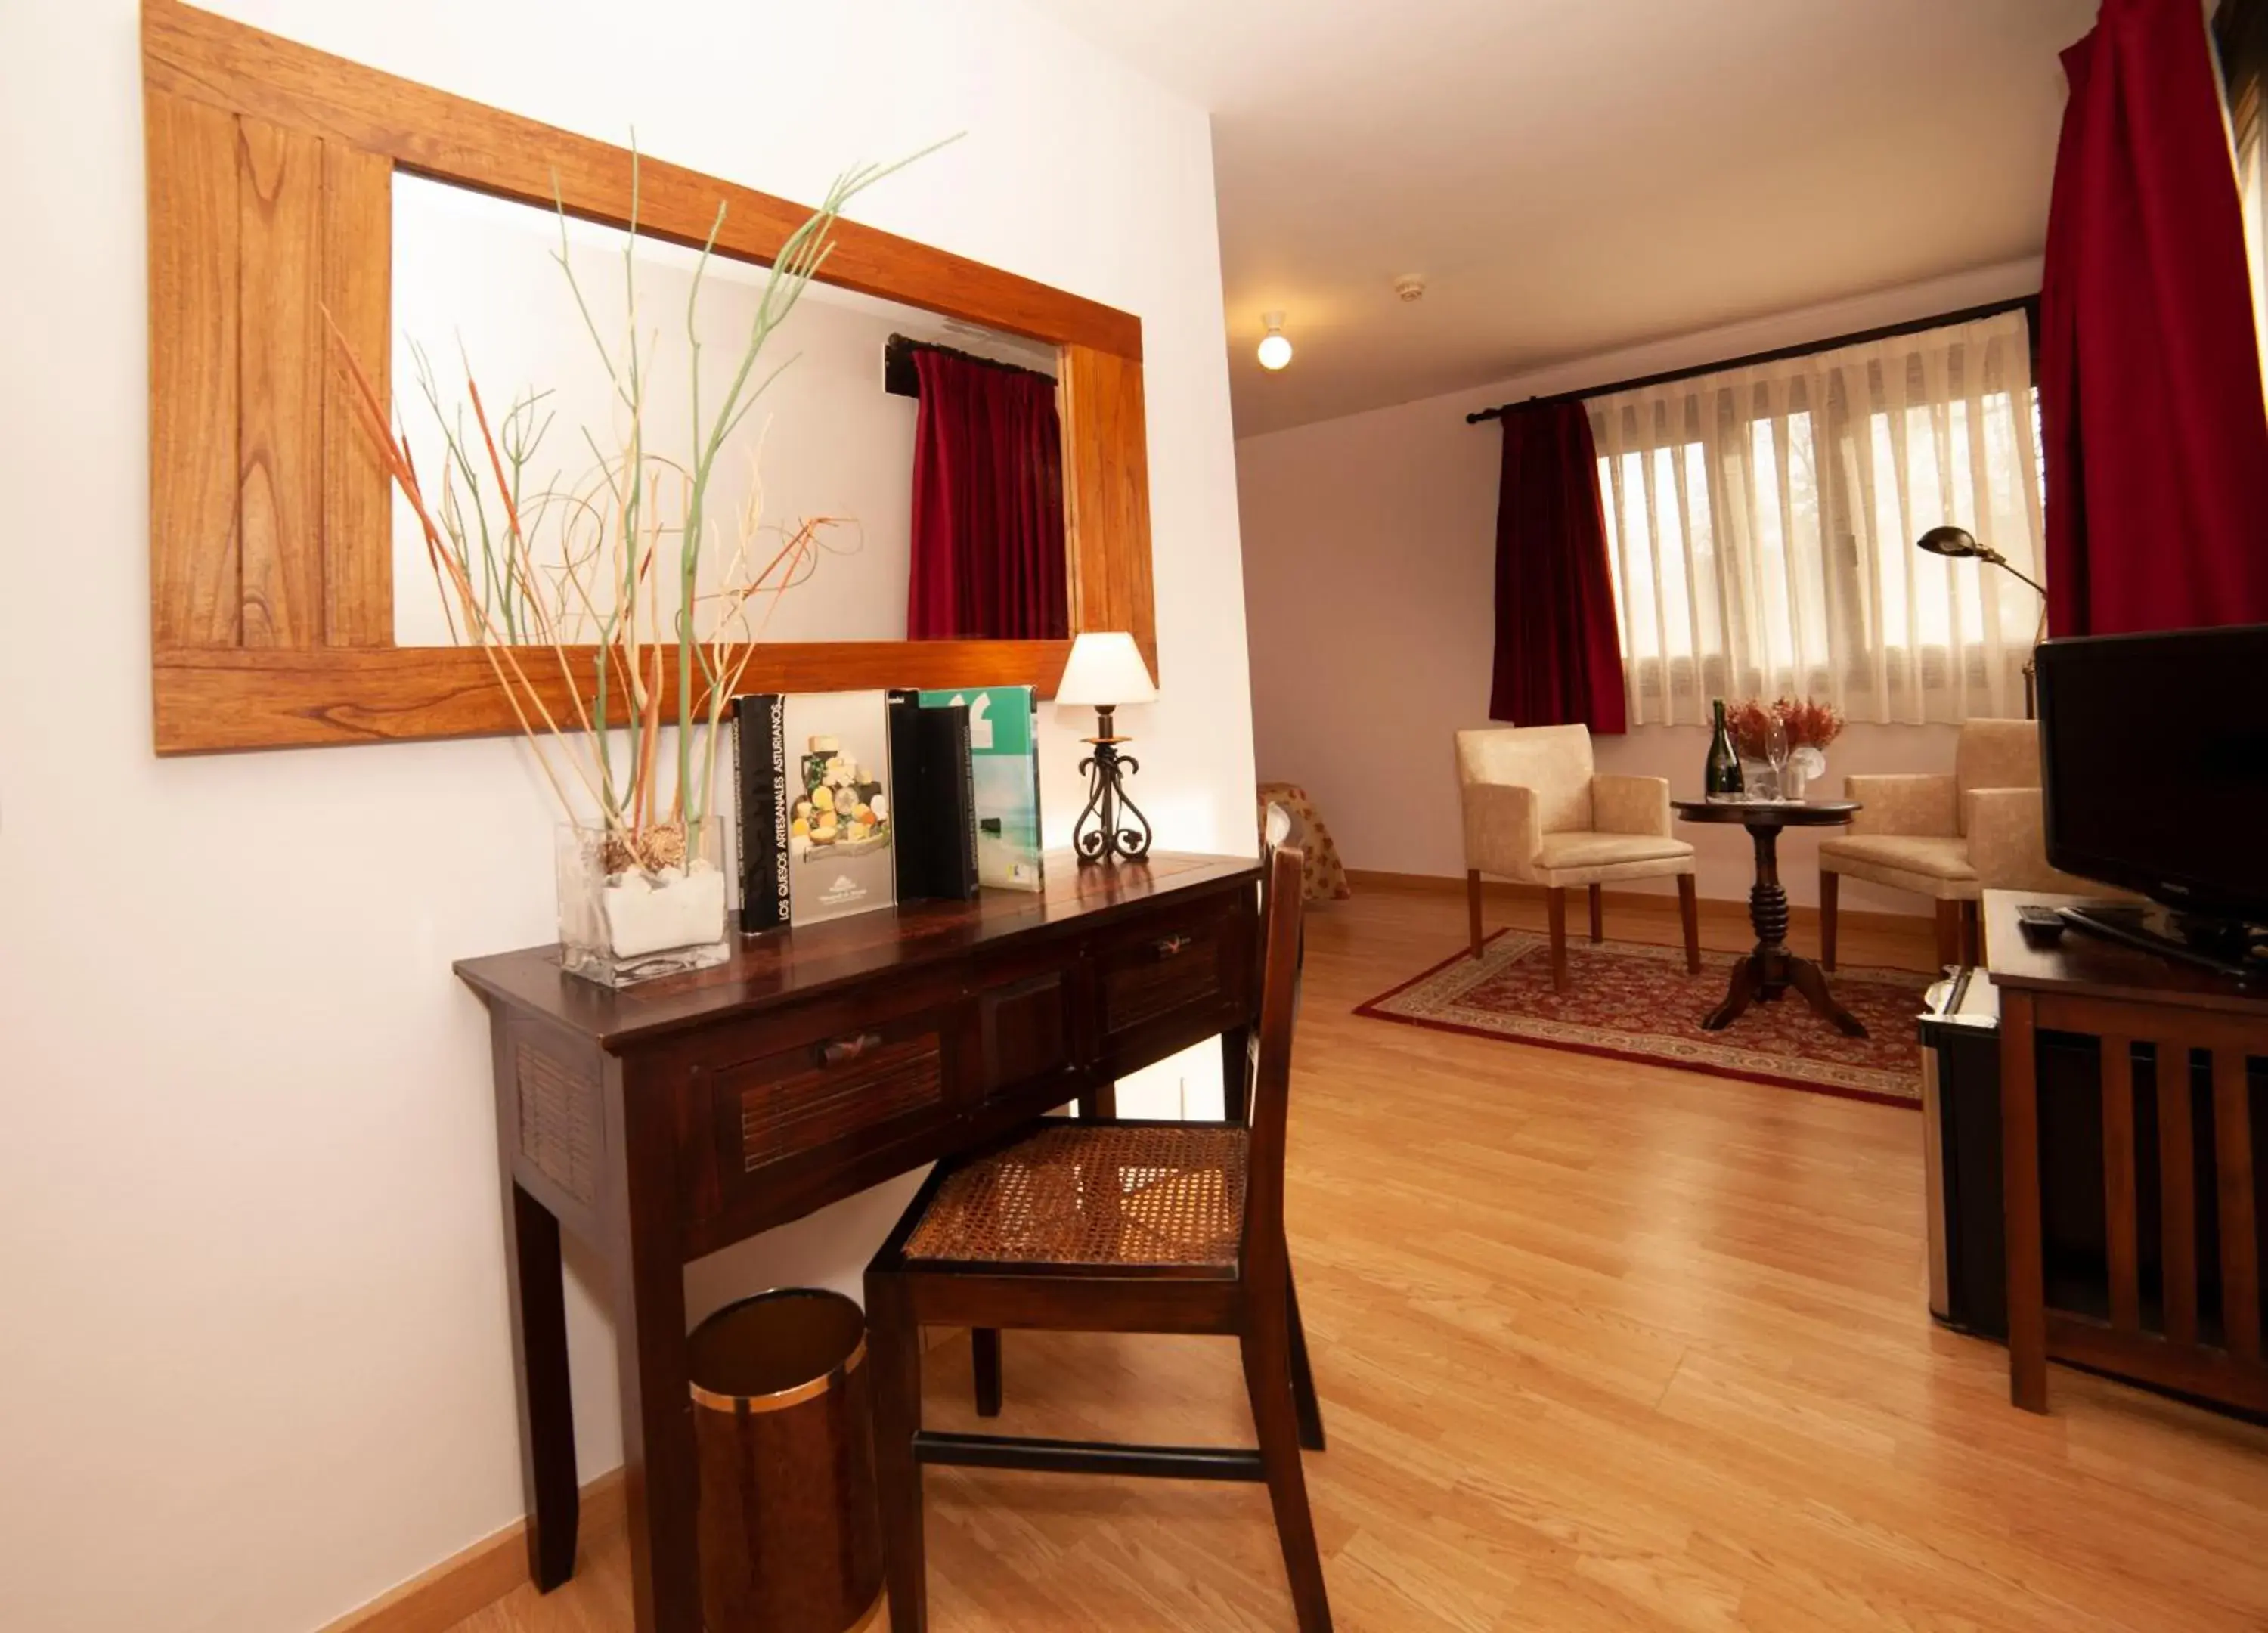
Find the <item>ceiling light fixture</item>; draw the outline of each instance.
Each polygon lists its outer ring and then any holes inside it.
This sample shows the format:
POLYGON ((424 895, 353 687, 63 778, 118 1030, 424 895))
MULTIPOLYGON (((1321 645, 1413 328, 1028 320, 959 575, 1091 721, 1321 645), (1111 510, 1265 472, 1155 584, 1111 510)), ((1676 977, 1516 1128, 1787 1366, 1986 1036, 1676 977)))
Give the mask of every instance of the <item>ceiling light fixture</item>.
POLYGON ((1405 303, 1412 303, 1422 299, 1425 292, 1425 284, 1423 277, 1418 275, 1403 275, 1395 280, 1393 287, 1399 299, 1405 303))
POLYGON ((1263 323, 1266 332, 1257 347, 1257 357, 1263 367, 1271 371, 1279 371, 1288 364, 1293 355, 1292 344, 1281 332, 1285 315, 1279 311, 1263 313, 1263 323))

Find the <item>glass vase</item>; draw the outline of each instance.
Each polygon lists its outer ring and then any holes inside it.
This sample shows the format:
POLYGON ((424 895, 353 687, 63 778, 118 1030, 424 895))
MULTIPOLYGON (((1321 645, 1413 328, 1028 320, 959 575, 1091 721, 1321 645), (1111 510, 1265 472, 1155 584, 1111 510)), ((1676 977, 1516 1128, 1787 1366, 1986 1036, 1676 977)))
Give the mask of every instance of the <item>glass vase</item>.
POLYGON ((721 821, 714 817, 686 826, 666 824, 632 834, 596 825, 563 824, 557 838, 557 894, 563 968, 613 988, 721 964, 730 953, 721 821))
POLYGON ((1794 750, 1786 765, 1783 779, 1783 798, 1793 801, 1803 801, 1807 797, 1807 785, 1811 779, 1823 774, 1826 766, 1823 752, 1815 747, 1804 746, 1794 750))

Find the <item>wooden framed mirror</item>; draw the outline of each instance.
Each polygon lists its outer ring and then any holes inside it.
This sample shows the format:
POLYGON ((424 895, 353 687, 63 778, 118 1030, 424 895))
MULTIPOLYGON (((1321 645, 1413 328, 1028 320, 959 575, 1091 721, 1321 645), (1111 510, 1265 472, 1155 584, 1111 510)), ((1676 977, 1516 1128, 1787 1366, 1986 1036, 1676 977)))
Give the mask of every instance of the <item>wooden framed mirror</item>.
MULTIPOLYGON (((151 268, 152 642, 155 747, 162 754, 480 735, 516 731, 512 707, 478 647, 398 644, 392 492, 355 415, 325 313, 381 386, 393 347, 396 177, 417 177, 619 231, 632 218, 632 153, 385 74, 167 0, 144 0, 143 34, 151 268)), ((845 220, 823 274, 827 285, 1053 349, 1061 430, 1070 630, 1131 629, 1156 672, 1140 327, 1136 316, 845 220)), ((746 679, 752 690, 1056 683, 1068 640, 767 641, 746 679)), ((795 204, 648 157, 636 160, 637 234, 669 245, 699 246, 725 209, 714 254, 762 267, 810 212, 795 204)))

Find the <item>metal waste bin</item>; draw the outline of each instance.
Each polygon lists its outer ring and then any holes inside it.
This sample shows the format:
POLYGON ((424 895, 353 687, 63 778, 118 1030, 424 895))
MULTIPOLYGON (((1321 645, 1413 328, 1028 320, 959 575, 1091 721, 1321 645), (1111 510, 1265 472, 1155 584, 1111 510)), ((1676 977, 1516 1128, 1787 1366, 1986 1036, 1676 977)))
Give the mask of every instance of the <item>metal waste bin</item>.
POLYGON ((737 1301, 702 1321, 688 1341, 688 1359, 699 1476, 698 1543, 706 1633, 844 1633, 867 1622, 882 1592, 882 1559, 873 1470, 871 1412, 863 1312, 852 1299, 825 1290, 788 1288, 737 1301))
POLYGON ((1958 1330, 2005 1341, 2007 1329, 1997 991, 1981 968, 1956 968, 1928 989, 1918 1024, 1923 1061, 1923 1129, 1929 1255, 1929 1305, 1932 1315, 1958 1330))

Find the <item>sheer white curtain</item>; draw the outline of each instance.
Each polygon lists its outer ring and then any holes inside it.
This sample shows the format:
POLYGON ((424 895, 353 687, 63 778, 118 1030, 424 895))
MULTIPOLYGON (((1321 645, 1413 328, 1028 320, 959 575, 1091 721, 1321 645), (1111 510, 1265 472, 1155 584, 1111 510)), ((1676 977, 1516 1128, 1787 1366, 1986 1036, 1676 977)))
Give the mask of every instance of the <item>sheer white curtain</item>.
POLYGON ((1948 561, 1915 550, 1914 540, 1941 523, 1962 526, 2036 579, 2043 556, 2039 450, 2025 316, 2016 310, 1985 319, 1589 400, 1617 599, 1631 723, 1701 722, 1715 696, 1806 695, 1832 702, 1852 720, 1915 723, 2021 714, 2021 670, 2041 615, 2040 597, 2027 585, 1984 563, 1948 561))
POLYGON ((2228 85, 2227 98, 2252 275, 2256 323, 2268 351, 2268 0, 2233 4, 2226 1, 2219 9, 2214 32, 2228 85))
POLYGON ((2256 325, 2268 351, 2268 119, 2264 119, 2264 88, 2257 78, 2237 100, 2235 114, 2235 157, 2247 231, 2246 235, 2252 276, 2256 325))

